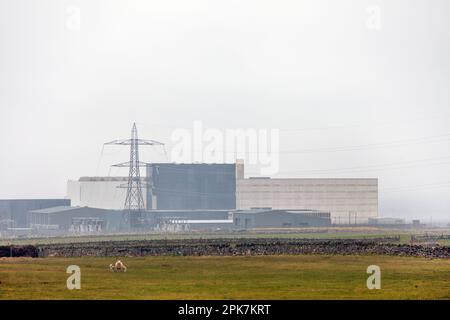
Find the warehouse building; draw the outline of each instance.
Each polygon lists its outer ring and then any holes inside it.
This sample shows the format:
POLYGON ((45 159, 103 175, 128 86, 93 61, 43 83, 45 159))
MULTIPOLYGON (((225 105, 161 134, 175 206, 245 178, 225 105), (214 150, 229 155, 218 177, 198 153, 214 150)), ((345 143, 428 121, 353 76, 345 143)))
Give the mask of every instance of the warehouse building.
MULTIPOLYGON (((390 227, 401 226, 405 226, 406 224, 405 220, 400 218, 382 217, 377 217, 375 218, 369 218, 369 220, 368 224, 374 226, 386 226, 390 227)), ((416 222, 416 226, 420 226, 420 221, 416 222)))
POLYGON ((231 213, 234 228, 250 229, 257 228, 288 228, 311 227, 326 227, 331 226, 330 214, 326 212, 314 210, 283 210, 261 209, 252 209, 250 210, 238 210, 231 213))
MULTIPOLYGON (((271 228, 327 227, 331 225, 330 213, 312 210, 283 210, 261 209, 252 209, 250 210, 155 210, 143 212, 142 216, 145 222, 140 230, 145 231, 181 232, 188 231, 226 231, 271 228)), ((46 209, 33 210, 28 213, 29 227, 29 235, 78 235, 111 233, 129 231, 129 227, 125 218, 126 211, 120 210, 110 210, 85 207, 76 207, 60 206, 46 209)))
POLYGON ((70 199, 8 199, 4 200, 0 200, 0 230, 4 230, 10 228, 24 228, 28 227, 27 215, 30 210, 40 209, 58 206, 70 206, 71 204, 70 199))
POLYGON ((189 220, 221 220, 228 219, 230 210, 204 209, 198 209, 194 210, 148 210, 143 213, 145 217, 149 220, 153 217, 163 219, 175 217, 178 219, 189 220))
POLYGON ((261 209, 241 210, 233 210, 228 212, 228 218, 218 215, 214 219, 202 220, 200 216, 192 216, 188 213, 184 216, 169 216, 171 215, 160 216, 158 228, 163 231, 190 231, 195 230, 206 231, 229 230, 265 229, 316 227, 326 227, 331 226, 330 213, 314 210, 274 210, 266 208, 261 209))
POLYGON ((108 233, 117 232, 124 229, 123 210, 112 210, 84 207, 59 206, 37 210, 33 210, 28 213, 29 226, 34 232, 39 233, 58 235, 59 234, 85 234, 108 233))

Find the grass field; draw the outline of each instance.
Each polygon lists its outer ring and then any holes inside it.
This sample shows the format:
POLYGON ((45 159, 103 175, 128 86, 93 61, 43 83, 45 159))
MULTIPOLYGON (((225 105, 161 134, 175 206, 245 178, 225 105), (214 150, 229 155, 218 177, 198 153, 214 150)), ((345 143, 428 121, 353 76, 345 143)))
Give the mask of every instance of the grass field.
POLYGON ((128 267, 128 273, 112 273, 107 268, 115 259, 94 257, 72 258, 45 258, 41 259, 21 258, 0 258, 0 299, 450 299, 450 260, 380 256, 324 256, 304 255, 300 256, 201 257, 139 257, 122 259, 128 267), (66 267, 73 264, 81 267, 81 290, 67 290, 66 285, 66 267), (381 269, 381 290, 367 290, 366 285, 367 274, 366 267, 373 264, 378 265, 381 269))
POLYGON ((400 236, 400 243, 409 243, 411 239, 411 234, 418 234, 409 232, 395 230, 383 231, 376 230, 371 232, 357 229, 353 231, 342 230, 338 232, 325 232, 321 233, 313 232, 284 232, 262 233, 253 232, 241 233, 206 233, 199 234, 193 233, 179 234, 175 233, 171 234, 138 234, 85 236, 78 236, 39 238, 17 239, 0 239, 0 245, 26 245, 31 244, 33 245, 44 244, 84 242, 119 241, 141 240, 182 239, 197 239, 234 238, 283 238, 306 239, 366 239, 390 236, 400 236))
MULTIPOLYGON (((411 235, 424 234, 434 234, 438 235, 445 234, 450 234, 450 229, 422 229, 414 230, 392 229, 369 227, 328 227, 326 228, 299 228, 290 230, 286 229, 282 231, 276 229, 269 232, 267 229, 261 230, 256 229, 246 232, 241 232, 227 233, 221 232, 199 233, 158 233, 136 234, 95 235, 83 236, 50 237, 44 238, 10 239, 0 239, 0 245, 19 245, 57 244, 80 242, 123 241, 135 240, 186 239, 192 239, 239 238, 283 238, 306 239, 366 239, 390 236, 400 236, 400 243, 410 243, 411 239, 411 235)), ((440 245, 450 245, 450 240, 439 240, 440 245)))

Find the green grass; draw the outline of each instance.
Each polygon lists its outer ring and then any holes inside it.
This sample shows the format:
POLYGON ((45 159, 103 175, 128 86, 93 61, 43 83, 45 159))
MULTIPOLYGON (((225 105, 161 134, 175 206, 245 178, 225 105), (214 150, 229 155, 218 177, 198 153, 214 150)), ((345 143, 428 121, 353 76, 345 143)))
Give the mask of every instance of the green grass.
MULTIPOLYGON (((252 230, 245 232, 220 232, 198 233, 194 232, 188 233, 158 233, 136 234, 95 235, 58 237, 18 239, 0 239, 0 245, 10 245, 45 244, 102 241, 146 240, 173 239, 197 239, 201 238, 205 239, 226 238, 292 238, 297 239, 301 238, 308 239, 366 239, 390 236, 400 236, 400 243, 409 243, 411 239, 411 234, 450 234, 450 229, 441 229, 431 230, 423 229, 413 230, 391 229, 368 227, 332 227, 328 228, 312 228, 284 230, 252 230), (323 232, 314 232, 314 230, 319 231, 323 232)), ((444 245, 449 245, 450 241, 440 241, 444 245)))
POLYGON ((88 257, 78 258, 0 258, 0 299, 450 299, 450 260, 381 256, 327 256, 311 255, 291 256, 280 256, 216 257, 138 257, 121 259, 128 267, 128 273, 113 273, 108 270, 108 265, 116 260, 111 258, 88 257), (367 290, 366 285, 366 267, 373 264, 380 266, 381 270, 382 286, 381 290, 367 290), (81 267, 81 290, 67 290, 66 285, 66 268, 73 263, 81 267))
POLYGON ((357 231, 355 232, 341 232, 319 233, 296 232, 274 233, 216 233, 210 233, 198 234, 194 233, 180 234, 141 234, 119 235, 80 236, 76 237, 72 236, 68 237, 41 238, 19 239, 7 239, 0 240, 0 245, 28 245, 64 243, 85 242, 118 241, 138 240, 183 239, 198 239, 235 238, 278 238, 309 239, 366 239, 390 236, 400 236, 400 242, 407 243, 411 240, 411 233, 393 232, 384 232, 366 233, 357 231))
POLYGON ((443 246, 449 246, 450 248, 450 240, 439 240, 438 243, 443 246))

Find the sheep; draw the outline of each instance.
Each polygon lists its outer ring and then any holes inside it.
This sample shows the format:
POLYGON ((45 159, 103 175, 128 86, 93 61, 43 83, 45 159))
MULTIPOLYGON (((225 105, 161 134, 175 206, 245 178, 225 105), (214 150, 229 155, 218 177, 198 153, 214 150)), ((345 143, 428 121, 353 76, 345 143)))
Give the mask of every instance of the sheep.
POLYGON ((121 260, 117 260, 115 264, 110 264, 109 267, 111 272, 127 272, 127 268, 123 263, 121 260))

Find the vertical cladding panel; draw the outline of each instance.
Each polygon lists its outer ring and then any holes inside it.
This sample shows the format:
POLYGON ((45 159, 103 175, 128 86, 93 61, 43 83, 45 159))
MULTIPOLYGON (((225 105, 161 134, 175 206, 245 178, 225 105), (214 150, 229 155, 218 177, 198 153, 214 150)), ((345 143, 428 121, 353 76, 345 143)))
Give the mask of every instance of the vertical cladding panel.
POLYGON ((80 196, 81 202, 81 206, 85 206, 93 208, 110 209, 114 209, 119 210, 124 208, 125 199, 126 195, 126 188, 119 188, 120 185, 124 184, 124 182, 118 181, 82 181, 81 184, 81 191, 80 196))
POLYGON ((251 213, 241 212, 235 213, 235 225, 236 225, 248 228, 268 228, 291 227, 298 227, 313 226, 317 227, 330 225, 330 219, 311 216, 301 213, 278 212, 274 211, 256 213, 251 213))
POLYGON ((161 163, 157 164, 152 164, 147 167, 147 175, 152 186, 148 191, 147 198, 149 199, 157 197, 157 209, 234 209, 236 204, 236 172, 234 164, 180 164, 161 163))
MULTIPOLYGON (((68 186, 68 198, 72 200, 72 206, 90 207, 93 208, 117 210, 122 210, 124 206, 126 194, 126 188, 120 188, 118 187, 127 183, 127 177, 115 178, 106 177, 104 178, 83 178, 78 181, 69 181, 68 186)), ((147 189, 143 188, 144 202, 146 202, 145 194, 147 189)))
POLYGON ((79 181, 75 181, 69 180, 67 184, 67 196, 71 201, 71 205, 74 206, 81 206, 81 201, 80 197, 81 189, 81 184, 79 181))

